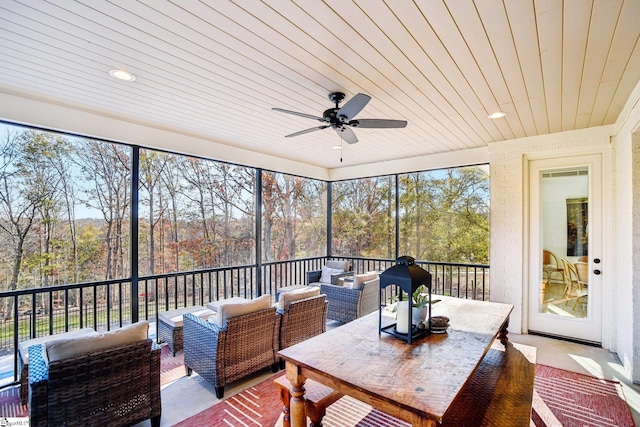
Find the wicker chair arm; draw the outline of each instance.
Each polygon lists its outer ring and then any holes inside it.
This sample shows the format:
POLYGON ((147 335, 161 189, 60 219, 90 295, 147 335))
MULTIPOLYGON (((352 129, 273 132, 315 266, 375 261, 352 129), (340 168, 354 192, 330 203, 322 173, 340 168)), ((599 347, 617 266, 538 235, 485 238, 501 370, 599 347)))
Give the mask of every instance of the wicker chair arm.
POLYGON ((48 381, 48 367, 44 355, 44 344, 40 344, 29 347, 29 411, 30 425, 34 426, 47 425, 48 397, 47 385, 48 381))
POLYGON ((216 325, 200 318, 190 313, 183 314, 183 322, 184 356, 185 366, 189 369, 193 369, 216 387, 222 387, 225 383, 223 364, 223 357, 218 357, 218 353, 223 351, 224 344, 226 336, 226 329, 221 329, 216 325))
POLYGON ((315 270, 313 271, 308 271, 306 276, 307 278, 306 284, 316 283, 320 281, 321 274, 322 270, 315 270))

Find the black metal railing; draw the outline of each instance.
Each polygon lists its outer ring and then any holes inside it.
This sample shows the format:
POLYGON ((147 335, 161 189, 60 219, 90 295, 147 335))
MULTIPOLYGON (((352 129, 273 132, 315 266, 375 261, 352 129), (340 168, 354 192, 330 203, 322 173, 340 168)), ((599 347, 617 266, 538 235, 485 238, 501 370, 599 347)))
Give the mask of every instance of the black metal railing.
MULTIPOLYGON (((417 264, 432 274, 432 293, 468 299, 487 300, 489 296, 489 265, 422 261, 415 260, 417 264)), ((354 272, 376 271, 381 272, 395 265, 396 261, 389 259, 383 259, 352 257, 339 257, 339 259, 349 260, 352 264, 354 272)))
MULTIPOLYGON (((120 279, 107 281, 0 292, 0 358, 5 357, 5 363, 0 362, 0 386, 15 383, 18 379, 18 343, 30 339, 90 327, 97 331, 107 331, 132 323, 131 279, 120 279)), ((150 332, 157 337, 157 315, 161 312, 186 306, 205 305, 209 302, 236 296, 251 298, 265 294, 275 295, 277 290, 286 286, 305 283, 307 271, 320 270, 326 262, 326 256, 285 261, 266 262, 261 265, 259 281, 257 273, 259 267, 254 264, 139 277, 137 301, 139 318, 148 320, 156 327, 150 332)), ((488 299, 489 285, 489 265, 423 262, 416 262, 433 274, 433 293, 464 298, 488 299)), ((394 265, 396 260, 350 257, 331 257, 335 259, 349 260, 352 264, 354 272, 381 271, 394 265)))

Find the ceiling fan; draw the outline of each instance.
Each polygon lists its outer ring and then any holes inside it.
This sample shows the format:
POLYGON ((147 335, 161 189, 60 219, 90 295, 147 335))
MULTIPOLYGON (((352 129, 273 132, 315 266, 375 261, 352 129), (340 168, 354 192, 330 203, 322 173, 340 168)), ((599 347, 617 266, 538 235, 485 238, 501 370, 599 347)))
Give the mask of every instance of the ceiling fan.
POLYGON ((359 93, 353 97, 341 107, 339 105, 345 99, 345 94, 340 92, 334 92, 329 94, 329 99, 335 103, 335 107, 325 110, 321 117, 293 111, 277 108, 272 108, 272 110, 285 113, 316 120, 322 123, 322 125, 293 133, 284 137, 293 137, 330 127, 334 129, 341 137, 345 141, 350 144, 358 143, 358 138, 350 127, 371 128, 405 128, 408 122, 403 120, 379 119, 353 119, 367 104, 372 98, 365 94, 359 93))

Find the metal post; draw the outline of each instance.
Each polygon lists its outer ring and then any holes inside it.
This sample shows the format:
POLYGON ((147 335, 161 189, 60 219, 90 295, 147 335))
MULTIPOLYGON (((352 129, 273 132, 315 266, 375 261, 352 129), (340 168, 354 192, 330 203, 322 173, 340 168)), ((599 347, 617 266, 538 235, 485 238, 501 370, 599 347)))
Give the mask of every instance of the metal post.
POLYGON ((139 321, 139 311, 138 284, 139 274, 138 263, 139 259, 138 255, 139 221, 139 212, 138 208, 139 198, 139 164, 140 146, 132 146, 131 158, 130 181, 130 190, 131 194, 130 209, 130 259, 131 281, 131 311, 132 323, 139 321))
POLYGON ((332 182, 327 182, 327 235, 326 233, 327 239, 327 256, 329 259, 332 255, 332 182))
POLYGON ((256 168, 256 179, 255 190, 256 194, 255 198, 256 202, 255 211, 255 248, 256 270, 256 288, 257 296, 262 296, 262 284, 263 280, 262 273, 262 217, 263 195, 263 187, 262 189, 263 182, 262 178, 263 170, 260 168, 256 168))
POLYGON ((395 180, 395 259, 397 259, 401 256, 399 254, 400 236, 400 213, 399 190, 399 178, 398 174, 394 174, 395 180))

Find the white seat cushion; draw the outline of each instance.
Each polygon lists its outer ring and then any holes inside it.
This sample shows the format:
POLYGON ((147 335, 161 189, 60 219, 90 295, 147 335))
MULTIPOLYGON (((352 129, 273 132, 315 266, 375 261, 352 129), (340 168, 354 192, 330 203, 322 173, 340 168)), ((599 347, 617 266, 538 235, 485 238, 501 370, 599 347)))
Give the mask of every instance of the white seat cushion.
POLYGON ((49 335, 28 340, 19 343, 18 346, 20 356, 24 365, 29 365, 29 347, 34 345, 41 344, 56 340, 66 339, 83 336, 88 336, 92 335, 95 336, 100 335, 92 328, 90 327, 54 335, 49 335))
POLYGON ((78 355, 107 349, 133 343, 148 338, 148 321, 144 320, 115 330, 95 335, 82 336, 59 340, 50 341, 45 344, 47 355, 49 362, 66 359, 78 355))
POLYGON ((374 279, 378 278, 378 272, 369 272, 361 274, 354 275, 354 280, 351 282, 345 282, 345 287, 349 286, 353 289, 360 289, 364 283, 374 279))
POLYGON ((231 303, 238 303, 250 301, 248 299, 240 297, 232 297, 230 298, 223 299, 216 301, 207 303, 207 308, 210 309, 216 313, 218 313, 219 309, 220 306, 224 304, 231 303))
POLYGON ((218 311, 216 318, 218 327, 223 327, 227 319, 258 311, 269 308, 271 305, 271 295, 267 294, 252 300, 247 300, 244 302, 236 302, 238 303, 231 302, 220 305, 218 311))
POLYGON ((286 310, 291 302, 320 295, 320 288, 313 286, 306 286, 304 287, 281 293, 277 304, 277 309, 282 310, 286 310))
POLYGON ((183 327, 183 314, 190 313, 194 315, 203 319, 206 319, 215 312, 211 309, 200 306, 191 306, 159 313, 158 316, 162 321, 173 328, 179 327, 183 327))

